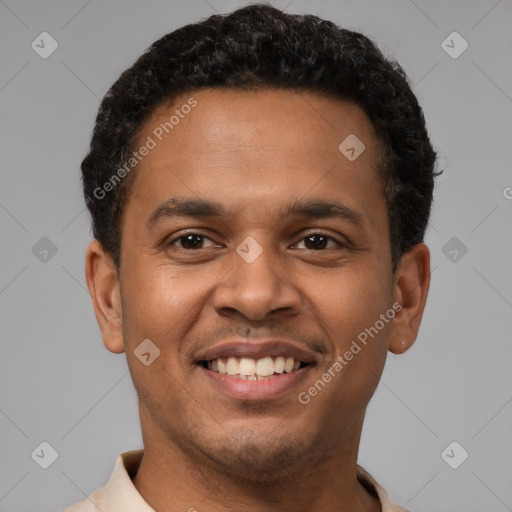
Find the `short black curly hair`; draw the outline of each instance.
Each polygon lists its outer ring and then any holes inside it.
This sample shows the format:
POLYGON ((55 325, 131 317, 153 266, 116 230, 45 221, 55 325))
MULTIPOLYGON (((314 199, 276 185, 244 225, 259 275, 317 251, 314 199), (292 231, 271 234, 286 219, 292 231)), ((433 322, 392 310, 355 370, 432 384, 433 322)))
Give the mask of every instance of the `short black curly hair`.
POLYGON ((227 15, 214 15, 201 22, 187 25, 164 36, 152 44, 129 69, 123 72, 104 97, 99 109, 89 151, 81 164, 85 200, 92 217, 93 234, 120 269, 121 220, 135 172, 108 188, 103 187, 131 156, 138 131, 146 119, 164 102, 170 102, 179 95, 203 88, 219 87, 243 90, 273 88, 316 93, 353 102, 362 108, 370 120, 381 143, 383 157, 379 167, 388 209, 391 253, 394 271, 401 255, 423 240, 429 219, 433 195, 436 156, 427 133, 424 116, 403 69, 396 61, 387 59, 372 41, 360 33, 341 28, 334 23, 312 15, 292 15, 266 4, 254 4, 239 9, 227 15))

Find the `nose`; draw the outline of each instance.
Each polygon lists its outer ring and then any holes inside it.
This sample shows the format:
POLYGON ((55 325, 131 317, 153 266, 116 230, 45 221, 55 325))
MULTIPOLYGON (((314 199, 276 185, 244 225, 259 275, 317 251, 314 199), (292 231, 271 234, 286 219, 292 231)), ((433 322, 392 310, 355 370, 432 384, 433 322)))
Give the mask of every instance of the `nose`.
POLYGON ((297 314, 300 310, 301 304, 300 296, 293 282, 293 274, 286 266, 286 258, 281 261, 278 254, 270 248, 263 248, 262 252, 255 260, 245 259, 236 252, 232 254, 231 268, 218 283, 213 296, 213 303, 216 310, 222 316, 240 314, 244 316, 246 320, 257 321, 263 320, 272 313, 279 311, 284 314, 291 315, 297 314))

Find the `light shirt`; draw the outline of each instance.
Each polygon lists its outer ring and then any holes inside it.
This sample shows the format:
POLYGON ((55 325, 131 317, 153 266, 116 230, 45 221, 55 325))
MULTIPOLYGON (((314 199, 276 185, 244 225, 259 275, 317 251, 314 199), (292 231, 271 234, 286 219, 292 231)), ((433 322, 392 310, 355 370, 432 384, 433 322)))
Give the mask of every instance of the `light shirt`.
MULTIPOLYGON (((88 498, 67 508, 62 512, 156 512, 144 500, 133 484, 132 479, 137 471, 143 455, 143 449, 123 453, 117 457, 112 474, 106 485, 90 494, 88 498)), ((371 494, 379 498, 382 508, 382 512, 408 512, 407 510, 391 502, 384 488, 377 483, 370 474, 357 464, 357 478, 371 494)))

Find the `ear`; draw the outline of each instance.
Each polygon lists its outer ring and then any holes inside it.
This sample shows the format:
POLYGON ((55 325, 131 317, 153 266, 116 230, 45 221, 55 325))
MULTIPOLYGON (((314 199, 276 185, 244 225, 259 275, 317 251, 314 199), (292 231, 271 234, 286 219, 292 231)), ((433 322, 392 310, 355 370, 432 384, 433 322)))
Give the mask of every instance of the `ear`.
POLYGON ((102 334, 104 344, 107 349, 114 353, 124 353, 124 346, 122 334, 122 313, 120 291, 120 284, 118 279, 116 267, 110 254, 105 252, 98 240, 93 240, 89 245, 86 252, 86 281, 92 300, 97 321, 102 334))
POLYGON ((393 320, 393 326, 390 340, 389 351, 396 354, 400 354, 404 352, 413 344, 417 337, 427 298, 430 282, 430 251, 424 243, 419 243, 406 253, 402 257, 395 272, 393 293, 394 303, 400 304, 401 308, 396 314, 393 320))

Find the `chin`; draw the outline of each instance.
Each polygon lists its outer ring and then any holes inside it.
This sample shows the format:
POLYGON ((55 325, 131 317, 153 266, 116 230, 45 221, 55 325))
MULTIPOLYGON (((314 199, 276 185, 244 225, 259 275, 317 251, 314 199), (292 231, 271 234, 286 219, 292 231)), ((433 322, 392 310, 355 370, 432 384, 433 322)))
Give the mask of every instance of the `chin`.
MULTIPOLYGON (((207 446, 203 444, 199 449, 219 470, 220 466, 227 473, 233 474, 242 479, 256 481, 265 481, 275 479, 277 475, 284 476, 302 459, 306 458, 308 451, 306 444, 289 433, 284 434, 266 433, 244 429, 223 439, 217 439, 207 446)), ((203 438, 203 443, 207 440, 203 438)))

